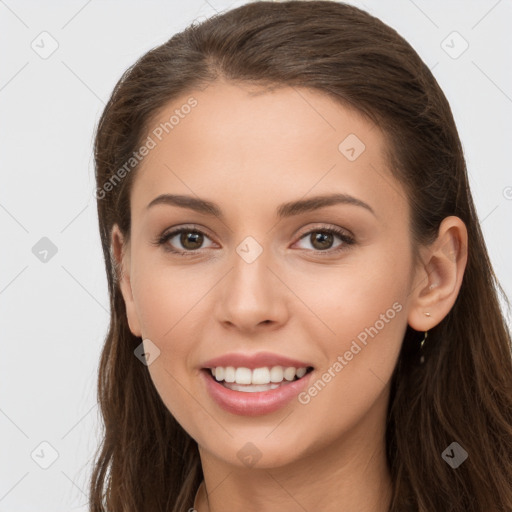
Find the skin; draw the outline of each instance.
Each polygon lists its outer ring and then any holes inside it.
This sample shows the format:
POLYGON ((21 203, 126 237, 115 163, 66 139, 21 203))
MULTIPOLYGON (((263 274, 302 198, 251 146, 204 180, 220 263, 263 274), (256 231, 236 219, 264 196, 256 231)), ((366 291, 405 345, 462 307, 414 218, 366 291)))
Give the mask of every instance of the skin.
POLYGON ((219 80, 203 90, 190 92, 165 107, 150 126, 166 120, 193 94, 199 104, 144 158, 131 190, 131 237, 127 242, 116 225, 112 233, 112 249, 121 272, 120 283, 132 334, 152 341, 162 352, 147 369, 164 403, 187 432, 198 442, 205 481, 198 496, 198 512, 267 511, 293 512, 305 510, 383 512, 389 508, 391 482, 385 458, 385 421, 390 382, 407 325, 424 332, 439 323, 449 312, 459 292, 466 263, 467 231, 461 219, 449 216, 441 224, 437 241, 420 249, 421 260, 415 265, 409 228, 410 211, 405 190, 386 167, 384 134, 367 120, 320 93, 306 89, 280 88, 271 92, 219 80), (250 417, 228 413, 212 402, 198 374, 202 362, 228 352, 254 353, 268 351, 310 362, 315 368, 314 383, 350 346, 360 333, 377 322, 396 302, 403 307, 306 405, 296 400, 274 413, 250 417), (369 204, 376 214, 352 204, 339 204, 279 220, 275 210, 281 203, 332 192, 347 193, 369 204), (184 194, 213 201, 220 206, 225 219, 162 203, 147 209, 149 202, 162 193, 184 194), (179 234, 166 243, 182 251, 199 247, 193 257, 178 256, 150 243, 166 230, 192 223, 206 234, 197 244, 181 245, 179 234), (322 246, 309 231, 332 227, 343 228, 357 241, 338 253, 332 252, 344 243, 335 235, 322 246), (355 134, 367 146, 355 161, 349 161, 337 147, 350 134, 355 134), (264 252, 250 265, 235 250, 248 235, 256 239, 264 252), (249 442, 256 446, 261 458, 249 468, 236 455, 249 442))

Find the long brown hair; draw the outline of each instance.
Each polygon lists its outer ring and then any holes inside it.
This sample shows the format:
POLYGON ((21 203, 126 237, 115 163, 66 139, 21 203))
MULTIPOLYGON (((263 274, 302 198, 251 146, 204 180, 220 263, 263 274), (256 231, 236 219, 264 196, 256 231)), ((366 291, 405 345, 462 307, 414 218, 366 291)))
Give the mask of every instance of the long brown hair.
POLYGON ((151 380, 147 369, 133 354, 141 339, 130 333, 111 248, 111 229, 116 222, 127 240, 130 233, 130 189, 137 167, 119 177, 119 171, 138 148, 153 116, 170 101, 195 89, 206 87, 218 78, 267 86, 307 87, 323 93, 342 104, 358 110, 380 128, 389 141, 389 167, 406 190, 412 213, 411 235, 414 246, 433 241, 443 218, 453 215, 463 219, 468 231, 468 261, 459 295, 449 314, 429 332, 424 365, 417 365, 418 333, 408 327, 392 380, 386 435, 387 457, 393 483, 392 512, 403 510, 469 512, 512 511, 512 376, 511 337, 499 306, 498 291, 507 299, 493 271, 470 192, 462 147, 449 105, 436 80, 411 46, 392 28, 358 8, 334 1, 290 1, 278 3, 258 1, 236 8, 189 27, 141 57, 119 80, 98 124, 95 152, 99 226, 109 288, 111 317, 99 368, 98 397, 105 428, 103 441, 97 452, 90 487, 90 511, 98 512, 187 511, 193 504, 194 494, 203 476, 197 445, 166 409, 151 380), (469 457, 455 470, 440 455, 453 442, 459 442, 469 457))

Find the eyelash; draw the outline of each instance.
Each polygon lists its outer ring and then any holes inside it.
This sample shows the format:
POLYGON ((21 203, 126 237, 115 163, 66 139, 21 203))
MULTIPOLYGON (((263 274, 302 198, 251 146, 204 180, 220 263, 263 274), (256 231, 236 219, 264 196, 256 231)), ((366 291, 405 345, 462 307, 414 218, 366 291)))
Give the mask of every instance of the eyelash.
MULTIPOLYGON (((340 238, 343 242, 338 248, 322 250, 310 250, 321 255, 331 255, 348 250, 349 247, 355 244, 355 240, 344 231, 336 227, 330 227, 328 228, 315 228, 303 234, 299 239, 300 240, 313 233, 324 233, 333 234, 340 238)), ((205 237, 210 238, 209 236, 200 229, 193 227, 182 227, 161 235, 151 243, 156 246, 162 246, 176 235, 184 232, 204 235, 205 237)), ((201 249, 182 251, 177 250, 168 245, 162 248, 167 252, 182 256, 189 257, 197 255, 201 249)))

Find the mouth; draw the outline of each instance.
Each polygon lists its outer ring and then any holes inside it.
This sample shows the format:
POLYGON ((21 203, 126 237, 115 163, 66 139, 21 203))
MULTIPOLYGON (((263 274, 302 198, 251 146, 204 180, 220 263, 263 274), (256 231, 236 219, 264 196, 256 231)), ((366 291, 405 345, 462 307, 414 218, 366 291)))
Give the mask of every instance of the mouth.
POLYGON ((281 366, 263 367, 251 369, 246 367, 219 367, 202 368, 202 371, 206 374, 208 378, 223 386, 224 388, 236 391, 252 393, 263 392, 286 386, 303 378, 314 370, 312 366, 298 368, 281 366))

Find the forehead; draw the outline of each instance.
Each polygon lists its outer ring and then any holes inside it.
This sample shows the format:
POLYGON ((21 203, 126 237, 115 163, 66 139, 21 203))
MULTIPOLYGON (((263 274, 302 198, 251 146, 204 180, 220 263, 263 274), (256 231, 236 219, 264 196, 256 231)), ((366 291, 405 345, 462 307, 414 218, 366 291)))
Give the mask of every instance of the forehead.
POLYGON ((255 86, 216 81, 203 90, 194 90, 172 101, 159 111, 150 122, 144 140, 151 140, 153 146, 138 168, 132 190, 132 210, 142 209, 156 196, 163 193, 185 193, 205 197, 217 196, 215 201, 236 202, 250 206, 260 205, 278 196, 283 200, 335 191, 350 194, 381 207, 388 201, 403 201, 404 196, 398 183, 393 183, 384 154, 386 142, 382 132, 358 112, 343 106, 324 94, 307 88, 281 87, 270 91, 255 86))

